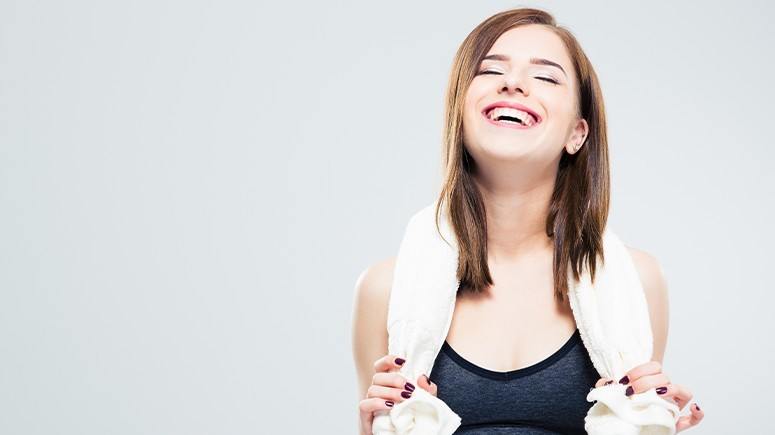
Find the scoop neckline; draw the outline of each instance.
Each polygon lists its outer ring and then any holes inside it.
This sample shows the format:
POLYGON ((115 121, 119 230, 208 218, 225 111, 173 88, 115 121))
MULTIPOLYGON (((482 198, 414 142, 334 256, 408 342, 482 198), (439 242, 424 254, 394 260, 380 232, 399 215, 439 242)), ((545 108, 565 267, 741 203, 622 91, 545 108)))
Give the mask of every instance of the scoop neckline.
POLYGON ((498 380, 509 380, 526 376, 537 372, 551 365, 560 359, 569 352, 574 345, 580 341, 580 332, 577 327, 574 332, 561 347, 542 360, 525 367, 507 371, 496 371, 485 368, 473 363, 457 353, 445 339, 442 345, 442 350, 461 367, 467 370, 487 378, 498 380))

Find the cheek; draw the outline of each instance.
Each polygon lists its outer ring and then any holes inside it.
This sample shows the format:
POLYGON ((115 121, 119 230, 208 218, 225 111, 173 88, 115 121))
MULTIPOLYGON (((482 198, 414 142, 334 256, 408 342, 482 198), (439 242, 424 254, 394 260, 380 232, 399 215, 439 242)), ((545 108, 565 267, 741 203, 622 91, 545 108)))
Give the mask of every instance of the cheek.
POLYGON ((555 96, 555 97, 545 100, 545 107, 550 116, 550 124, 553 125, 553 129, 570 124, 575 118, 575 107, 572 101, 564 96, 555 96))
POLYGON ((471 84, 466 94, 465 100, 466 110, 475 111, 476 109, 476 103, 482 100, 487 95, 487 91, 486 87, 481 84, 477 84, 474 80, 471 84))
POLYGON ((564 117, 566 118, 575 115, 575 102, 571 95, 566 92, 555 92, 551 93, 546 93, 543 99, 545 102, 546 106, 550 113, 554 113, 559 117, 564 117))
POLYGON ((465 103, 463 110, 463 116, 466 120, 467 119, 476 111, 476 107, 475 100, 468 98, 470 99, 466 99, 465 103))

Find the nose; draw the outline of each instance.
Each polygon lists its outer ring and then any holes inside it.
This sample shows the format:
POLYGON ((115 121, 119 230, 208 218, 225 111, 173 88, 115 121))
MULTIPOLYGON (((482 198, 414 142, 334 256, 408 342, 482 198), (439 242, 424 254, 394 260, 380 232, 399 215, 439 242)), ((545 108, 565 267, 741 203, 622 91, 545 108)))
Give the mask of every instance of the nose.
POLYGON ((527 87, 522 82, 515 74, 503 74, 504 81, 500 89, 499 88, 499 93, 505 93, 510 94, 514 93, 519 92, 526 96, 529 95, 527 87))

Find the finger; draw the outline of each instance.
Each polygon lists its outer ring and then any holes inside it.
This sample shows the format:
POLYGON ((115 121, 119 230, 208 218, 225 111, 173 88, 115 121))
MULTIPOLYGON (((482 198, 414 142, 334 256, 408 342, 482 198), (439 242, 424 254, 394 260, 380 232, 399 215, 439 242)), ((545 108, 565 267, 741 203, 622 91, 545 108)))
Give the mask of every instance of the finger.
POLYGON ((362 414, 367 413, 371 414, 373 412, 392 408, 395 402, 389 399, 384 399, 380 397, 371 397, 373 398, 365 399, 361 400, 358 404, 358 408, 362 414))
POLYGON ((606 385, 609 385, 613 383, 613 380, 609 378, 601 378, 596 382, 595 387, 595 388, 606 385))
POLYGON ((695 402, 690 408, 691 413, 689 415, 683 416, 679 418, 676 424, 676 432, 679 432, 694 426, 698 424, 702 420, 704 416, 704 411, 701 410, 695 402))
POLYGON ((373 433, 373 427, 374 412, 367 412, 360 410, 361 434, 366 434, 373 433))
POLYGON ((627 396, 635 393, 640 393, 648 390, 654 388, 667 385, 670 381, 666 374, 662 373, 657 373, 659 374, 642 376, 636 380, 631 381, 626 391, 627 396))
POLYGON ((418 385, 422 388, 427 391, 432 395, 437 396, 437 385, 431 381, 427 375, 423 374, 423 375, 419 376, 417 380, 418 385))
POLYGON ((388 354, 378 359, 374 364, 374 371, 377 372, 398 371, 402 366, 406 360, 396 355, 392 355, 388 354))
POLYGON ((643 364, 637 366, 629 370, 625 374, 618 382, 626 385, 634 381, 643 376, 650 375, 659 374, 662 370, 662 364, 658 361, 650 361, 643 364))
POLYGON ((378 385, 413 391, 416 387, 413 383, 409 382, 403 375, 397 372, 378 372, 373 375, 372 380, 372 385, 378 385))
POLYGON ((359 401, 359 405, 360 419, 362 423, 362 428, 364 429, 364 433, 371 433, 372 431, 374 412, 382 410, 390 410, 395 403, 392 401, 379 398, 370 398, 359 401))
POLYGON ((658 387, 656 390, 658 395, 659 395, 665 399, 671 401, 677 405, 682 410, 689 400, 691 400, 691 393, 687 392, 686 391, 682 392, 682 387, 677 384, 667 384, 667 385, 658 387))
POLYGON ((380 398, 393 401, 395 404, 411 397, 412 391, 395 388, 376 385, 370 385, 366 393, 366 398, 380 398))
POLYGON ((678 384, 671 384, 675 392, 673 395, 673 399, 679 407, 679 409, 683 409, 686 405, 694 397, 690 390, 683 386, 678 384))
POLYGON ((656 393, 662 398, 677 405, 679 405, 678 401, 675 400, 675 396, 678 391, 675 384, 669 383, 665 385, 661 385, 656 388, 656 393))

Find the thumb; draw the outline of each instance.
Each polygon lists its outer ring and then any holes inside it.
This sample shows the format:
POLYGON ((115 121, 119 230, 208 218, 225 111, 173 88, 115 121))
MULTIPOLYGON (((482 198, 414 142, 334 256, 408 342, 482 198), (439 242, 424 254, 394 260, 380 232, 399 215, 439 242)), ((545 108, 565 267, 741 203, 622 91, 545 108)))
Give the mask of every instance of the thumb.
POLYGON ((417 380, 417 384, 422 388, 427 391, 434 396, 437 396, 437 385, 430 380, 427 375, 423 375, 419 376, 417 380))

